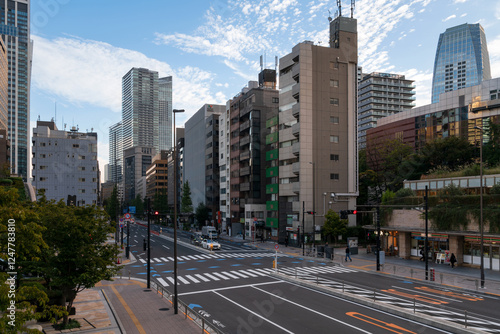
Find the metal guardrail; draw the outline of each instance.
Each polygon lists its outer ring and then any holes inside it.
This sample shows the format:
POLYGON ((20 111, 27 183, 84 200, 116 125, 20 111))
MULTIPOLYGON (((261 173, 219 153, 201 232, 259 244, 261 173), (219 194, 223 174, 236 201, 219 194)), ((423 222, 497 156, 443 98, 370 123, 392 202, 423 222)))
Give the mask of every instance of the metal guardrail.
MULTIPOLYGON (((202 329, 202 333, 213 334, 226 334, 217 328, 208 321, 200 314, 194 310, 188 307, 189 306, 178 299, 178 310, 184 314, 186 319, 190 319, 202 329)), ((173 303, 172 293, 166 289, 165 289, 154 282, 151 282, 151 287, 155 290, 157 294, 161 294, 163 298, 164 298, 173 303)))

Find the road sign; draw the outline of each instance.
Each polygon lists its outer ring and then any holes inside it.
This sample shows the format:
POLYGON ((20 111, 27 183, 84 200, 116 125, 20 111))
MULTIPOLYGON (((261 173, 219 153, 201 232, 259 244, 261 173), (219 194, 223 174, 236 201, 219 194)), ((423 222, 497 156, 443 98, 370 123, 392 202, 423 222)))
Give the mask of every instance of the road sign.
POLYGON ((279 249, 279 245, 277 244, 275 244, 275 249, 278 250, 279 249))
POLYGON ((123 224, 120 224, 120 228, 123 228, 123 224))
POLYGON ((130 219, 131 217, 130 213, 126 213, 124 216, 125 219, 130 219))
POLYGON ((122 222, 123 222, 123 218, 120 218, 119 221, 122 222))

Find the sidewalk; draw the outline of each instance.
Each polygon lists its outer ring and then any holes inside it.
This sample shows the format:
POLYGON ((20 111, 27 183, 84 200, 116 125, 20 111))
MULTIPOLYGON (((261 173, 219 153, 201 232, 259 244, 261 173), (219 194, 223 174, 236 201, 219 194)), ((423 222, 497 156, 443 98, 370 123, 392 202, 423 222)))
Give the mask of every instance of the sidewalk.
MULTIPOLYGON (((321 258, 309 258, 321 261, 325 261, 359 270, 388 275, 419 280, 425 280, 425 263, 417 260, 407 260, 392 256, 385 256, 385 264, 381 265, 378 273, 376 269, 376 255, 373 253, 366 253, 366 248, 360 248, 357 255, 351 255, 353 262, 344 262, 345 256, 345 252, 344 248, 336 248, 333 260, 321 258)), ((450 265, 446 264, 437 264, 429 261, 428 266, 429 270, 428 279, 432 282, 431 269, 434 269, 434 278, 433 283, 464 289, 486 293, 500 296, 500 271, 496 271, 485 269, 485 288, 480 288, 480 269, 478 268, 459 266, 452 269, 450 265)), ((304 258, 302 248, 280 245, 278 252, 291 256, 304 258)), ((259 242, 252 243, 255 247, 271 251, 275 251, 275 242, 268 241, 263 243, 259 242)), ((232 238, 226 236, 224 239, 231 240, 232 238)), ((243 241, 240 239, 234 239, 231 241, 243 241)))
MULTIPOLYGON (((43 328, 43 332, 48 334, 74 332, 80 333, 107 334, 116 334, 125 333, 130 334, 163 333, 169 328, 169 332, 183 334, 199 333, 202 329, 192 321, 186 318, 181 310, 175 316, 172 304, 161 296, 157 294, 155 290, 146 289, 146 282, 142 280, 130 279, 126 277, 117 277, 112 281, 100 281, 93 289, 87 289, 79 293, 73 304, 77 313, 69 318, 78 320, 82 327, 69 330, 56 331, 50 323, 37 323, 43 328)), ((124 249, 120 255, 121 264, 133 263, 136 261, 132 253, 129 259, 125 259, 124 249)), ((108 240, 109 243, 115 240, 108 240)))

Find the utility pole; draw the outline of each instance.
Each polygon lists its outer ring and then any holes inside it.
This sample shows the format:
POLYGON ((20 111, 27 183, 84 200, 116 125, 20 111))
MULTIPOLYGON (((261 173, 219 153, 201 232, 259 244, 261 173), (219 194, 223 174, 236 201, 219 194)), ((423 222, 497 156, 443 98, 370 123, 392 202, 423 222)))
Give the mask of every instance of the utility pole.
POLYGON ((428 280, 428 272, 429 274, 428 265, 428 186, 425 186, 425 199, 424 197, 425 203, 425 233, 424 250, 423 254, 425 263, 425 280, 428 280))
POLYGON ((376 250, 377 254, 376 261, 376 270, 379 271, 380 271, 380 206, 377 206, 376 211, 376 215, 377 241, 376 250))
POLYGON ((150 281, 151 265, 150 246, 151 225, 150 222, 150 200, 148 197, 147 210, 148 227, 147 232, 148 236, 147 241, 147 288, 150 289, 150 281))
POLYGON ((305 255, 305 223, 304 219, 305 213, 305 201, 303 201, 303 205, 302 220, 302 239, 298 239, 302 241, 303 255, 304 257, 305 255))

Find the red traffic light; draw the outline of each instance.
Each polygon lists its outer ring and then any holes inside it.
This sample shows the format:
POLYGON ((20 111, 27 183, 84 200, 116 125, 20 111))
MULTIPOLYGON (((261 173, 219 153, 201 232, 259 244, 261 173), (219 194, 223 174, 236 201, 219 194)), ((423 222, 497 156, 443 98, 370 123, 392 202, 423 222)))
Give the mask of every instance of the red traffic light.
POLYGON ((353 214, 357 214, 357 210, 353 210, 353 214))
POLYGON ((155 215, 158 215, 160 213, 157 211, 155 211, 155 215))

